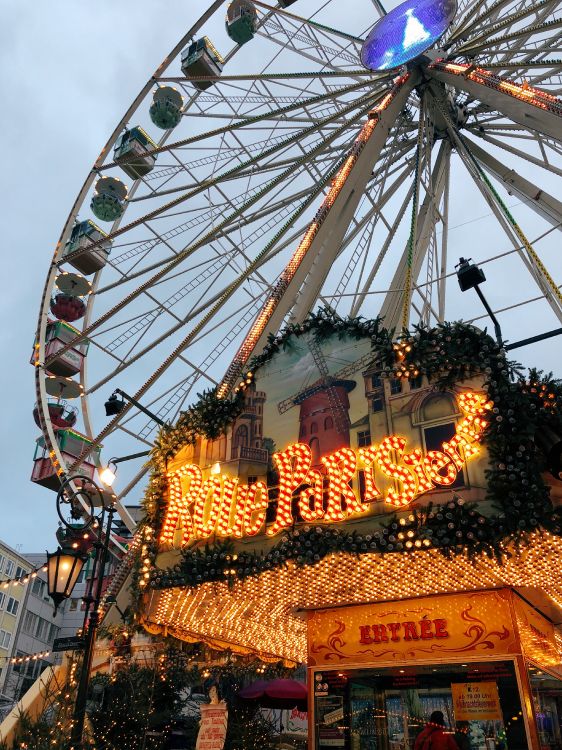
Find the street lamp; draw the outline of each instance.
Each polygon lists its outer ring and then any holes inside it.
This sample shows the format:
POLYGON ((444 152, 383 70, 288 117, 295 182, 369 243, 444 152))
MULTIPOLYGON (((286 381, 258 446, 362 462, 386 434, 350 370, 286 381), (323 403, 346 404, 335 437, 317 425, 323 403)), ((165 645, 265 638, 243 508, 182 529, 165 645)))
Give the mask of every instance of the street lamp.
POLYGON ((137 400, 117 387, 105 403, 106 416, 116 416, 120 414, 125 407, 125 399, 152 419, 155 422, 161 426, 165 426, 165 422, 144 406, 137 400), (121 399, 117 397, 121 395, 121 399))
POLYGON ((115 480, 117 472, 117 464, 127 461, 132 460, 150 455, 150 450, 147 450, 121 457, 114 457, 110 459, 105 467, 103 467, 99 473, 100 480, 106 486, 111 487, 115 480))
POLYGON ((475 264, 470 262, 473 259, 465 259, 461 257, 456 267, 459 286, 462 292, 474 288, 492 321, 494 326, 497 343, 501 348, 503 344, 501 329, 498 321, 479 287, 486 279, 484 272, 475 264))
POLYGON ((64 528, 57 535, 62 546, 54 553, 48 555, 48 571, 49 593, 56 607, 70 595, 87 558, 86 549, 93 547, 95 551, 92 572, 86 594, 83 598, 85 605, 84 623, 82 631, 85 636, 82 667, 79 679, 71 733, 71 747, 75 750, 82 748, 82 738, 86 712, 86 703, 95 642, 100 616, 99 608, 102 595, 104 572, 109 555, 109 547, 115 504, 88 476, 73 476, 64 481, 57 495, 57 512, 64 528), (95 515, 95 507, 101 508, 99 515, 95 515), (67 520, 67 509, 71 519, 67 520))
POLYGON ((55 613, 62 602, 70 596, 88 557, 78 550, 66 550, 59 548, 55 553, 47 553, 47 567, 48 587, 49 595, 53 600, 55 607, 55 613))

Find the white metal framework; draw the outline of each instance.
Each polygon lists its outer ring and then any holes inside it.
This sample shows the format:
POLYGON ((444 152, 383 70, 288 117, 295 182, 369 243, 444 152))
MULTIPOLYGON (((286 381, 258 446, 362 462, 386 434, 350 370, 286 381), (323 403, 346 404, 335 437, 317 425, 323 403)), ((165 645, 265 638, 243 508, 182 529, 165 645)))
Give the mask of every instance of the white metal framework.
MULTIPOLYGON (((162 419, 172 421, 203 389, 217 385, 227 394, 250 357, 289 320, 300 321, 318 305, 327 305, 339 315, 383 316, 388 327, 481 316, 472 296, 459 294, 453 270, 460 254, 472 254, 504 290, 494 302, 495 311, 511 310, 502 320, 505 338, 520 339, 521 319, 535 316, 539 331, 562 323, 559 262, 552 248, 562 221, 562 205, 554 188, 562 173, 562 53, 562 2, 550 0, 461 0, 456 17, 437 48, 408 69, 374 74, 360 66, 361 41, 384 9, 378 1, 360 0, 345 6, 337 0, 300 0, 287 10, 256 2, 257 26, 255 37, 241 48, 227 37, 223 24, 226 2, 216 0, 167 56, 119 122, 83 185, 61 234, 45 284, 37 331, 36 389, 43 434, 64 474, 74 469, 59 451, 47 406, 45 345, 50 300, 58 277, 81 251, 62 257, 74 222, 93 218, 89 206, 98 177, 119 177, 129 187, 123 216, 104 227, 113 246, 104 269, 89 277, 92 291, 77 334, 65 350, 88 338, 91 346, 80 375, 83 391, 78 427, 110 456, 135 452, 151 446, 157 426, 130 405, 112 419, 105 419, 102 403, 116 386, 135 396, 162 419), (139 125, 158 143, 146 151, 157 160, 152 170, 134 181, 113 159, 112 148, 124 129, 139 125), (206 33, 224 53, 224 69, 204 91, 196 87, 203 79, 185 77, 180 68, 181 50, 206 33), (472 219, 481 196, 498 221, 498 236, 471 246, 467 234, 452 246, 449 218, 458 202, 472 219), (183 97, 182 120, 159 138, 148 114, 155 89, 173 85, 183 97)), ((140 463, 119 494, 121 516, 132 529, 133 523, 123 503, 145 473, 140 463)))

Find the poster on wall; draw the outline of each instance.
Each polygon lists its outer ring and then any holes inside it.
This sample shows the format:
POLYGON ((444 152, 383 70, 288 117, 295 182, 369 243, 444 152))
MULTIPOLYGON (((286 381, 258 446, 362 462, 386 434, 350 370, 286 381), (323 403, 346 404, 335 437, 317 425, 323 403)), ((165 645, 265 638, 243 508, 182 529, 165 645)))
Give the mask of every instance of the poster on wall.
POLYGON ((502 720, 502 715, 497 686, 497 682, 482 682, 480 683, 453 683, 451 686, 452 692, 455 721, 469 721, 502 720))
POLYGON ((321 747, 345 747, 345 737, 342 725, 344 717, 343 696, 323 696, 316 699, 316 713, 318 745, 321 747))
POLYGON ((201 721, 196 746, 196 750, 223 750, 226 737, 228 716, 226 703, 222 702, 220 703, 203 704, 200 706, 201 714, 201 721))

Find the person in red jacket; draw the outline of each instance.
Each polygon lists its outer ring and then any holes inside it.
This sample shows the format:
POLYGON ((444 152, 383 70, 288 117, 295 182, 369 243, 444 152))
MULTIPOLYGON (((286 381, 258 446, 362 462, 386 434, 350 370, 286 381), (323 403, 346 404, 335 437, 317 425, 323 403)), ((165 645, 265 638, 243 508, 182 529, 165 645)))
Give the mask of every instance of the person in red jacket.
POLYGON ((431 715, 429 721, 426 726, 417 737, 414 744, 414 750, 460 750, 452 735, 444 732, 444 714, 440 711, 434 711, 431 715))

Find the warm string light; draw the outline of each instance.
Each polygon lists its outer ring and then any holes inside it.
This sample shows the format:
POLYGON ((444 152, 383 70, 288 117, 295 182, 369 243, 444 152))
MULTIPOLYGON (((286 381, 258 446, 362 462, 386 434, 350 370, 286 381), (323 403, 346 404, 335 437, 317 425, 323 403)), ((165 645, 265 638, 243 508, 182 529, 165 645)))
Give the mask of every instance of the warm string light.
MULTIPOLYGON (((154 593, 144 617, 152 630, 158 626, 175 637, 187 640, 205 640, 231 647, 241 653, 254 653, 301 662, 306 661, 306 624, 296 612, 300 610, 361 603, 498 587, 535 587, 544 591, 558 606, 562 606, 562 581, 552 561, 562 556, 562 539, 547 532, 530 534, 524 554, 507 556, 501 564, 484 554, 473 557, 459 553, 447 559, 436 550, 424 549, 412 532, 405 530, 407 520, 401 518, 400 533, 409 552, 393 555, 366 553, 359 557, 343 553, 331 554, 310 567, 302 568, 290 560, 283 566, 242 580, 234 579, 227 583, 204 583, 196 587, 169 588, 154 593)), ((502 552, 509 553, 509 543, 502 543, 502 552)))
MULTIPOLYGON (((433 450, 424 455, 418 448, 405 454, 406 439, 399 436, 387 436, 378 444, 354 450, 346 446, 321 458, 324 474, 313 468, 311 447, 304 443, 296 443, 273 455, 279 474, 276 517, 266 529, 267 536, 274 536, 291 527, 297 519, 293 518, 293 499, 297 492, 299 511, 303 520, 337 523, 369 511, 371 502, 382 501, 396 507, 407 507, 417 497, 436 488, 453 485, 466 460, 480 454, 478 444, 488 422, 482 417, 494 406, 482 393, 466 392, 458 394, 458 406, 464 417, 458 422, 454 436, 442 445, 443 451, 433 450), (399 485, 400 489, 389 489, 384 496, 377 488, 374 474, 376 469, 399 485), (366 487, 364 498, 350 485, 358 471, 362 472, 366 487)), ((194 464, 188 464, 168 473, 168 501, 159 543, 165 547, 183 547, 197 540, 205 540, 212 536, 240 538, 257 535, 264 529, 268 502, 268 488, 261 480, 248 486, 238 484, 237 480, 213 472, 209 478, 204 479, 202 469, 194 464)))
POLYGON ((546 92, 526 84, 518 84, 503 78, 491 72, 479 67, 475 67, 471 64, 449 63, 442 60, 437 60, 428 67, 454 74, 501 92, 539 108, 550 111, 558 115, 562 115, 562 104, 558 98, 546 92))
POLYGON ((46 564, 41 566, 33 569, 28 573, 23 576, 16 578, 12 578, 4 579, 0 580, 0 589, 7 589, 11 585, 26 585, 31 580, 35 579, 40 572, 47 572, 47 568, 46 564))

